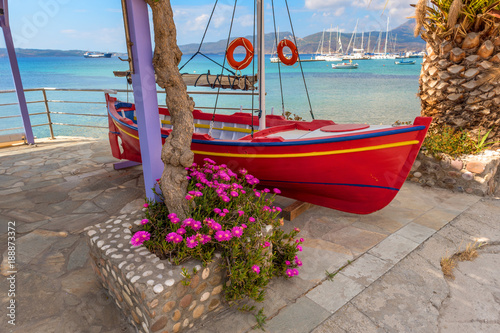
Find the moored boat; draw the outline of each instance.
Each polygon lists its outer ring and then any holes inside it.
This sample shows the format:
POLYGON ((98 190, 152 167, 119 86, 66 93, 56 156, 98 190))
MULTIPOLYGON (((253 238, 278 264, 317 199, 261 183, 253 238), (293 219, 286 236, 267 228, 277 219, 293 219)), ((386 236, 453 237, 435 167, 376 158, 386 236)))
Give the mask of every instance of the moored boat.
POLYGON ((85 52, 83 56, 86 58, 111 58, 112 54, 112 53, 93 52, 92 52, 88 51, 89 52, 85 52))
MULTIPOLYGON (((418 153, 432 118, 417 117, 413 125, 396 126, 349 124, 337 124, 330 120, 292 121, 277 115, 266 115, 267 129, 252 133, 252 124, 258 124, 258 117, 245 113, 236 113, 232 115, 216 115, 211 135, 209 135, 212 114, 193 110, 195 126, 191 148, 195 155, 195 163, 203 163, 203 158, 209 158, 220 164, 226 164, 235 171, 243 168, 260 180, 262 186, 279 188, 285 196, 338 210, 360 214, 367 214, 381 209, 391 202, 403 184, 418 153)), ((141 162, 139 139, 134 104, 120 102, 106 94, 110 132, 109 136, 113 157, 141 162)), ((172 130, 169 113, 166 108, 158 108, 162 124, 161 133, 163 142, 172 130)))
POLYGON ((399 61, 395 61, 395 64, 398 65, 413 65, 417 62, 414 60, 401 60, 399 61))
POLYGON ((358 68, 358 64, 356 63, 348 62, 350 63, 344 62, 346 63, 332 64, 332 68, 335 69, 356 69, 358 68))

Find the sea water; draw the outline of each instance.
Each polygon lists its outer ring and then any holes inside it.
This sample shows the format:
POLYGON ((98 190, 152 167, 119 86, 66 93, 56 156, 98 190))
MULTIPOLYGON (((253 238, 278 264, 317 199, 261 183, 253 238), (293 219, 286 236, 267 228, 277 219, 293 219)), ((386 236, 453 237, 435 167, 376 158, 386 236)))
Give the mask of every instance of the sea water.
MULTIPOLYGON (((285 66, 270 62, 266 56, 265 88, 266 92, 266 111, 280 114, 283 108, 307 120, 311 119, 311 111, 316 119, 331 119, 338 123, 351 123, 390 124, 396 121, 410 121, 420 114, 420 101, 417 96, 421 59, 414 65, 395 65, 394 60, 360 60, 358 69, 331 69, 331 62, 303 62, 294 66, 285 66)), ((121 61, 117 57, 90 59, 79 57, 34 57, 32 58, 18 58, 24 89, 45 87, 83 89, 132 89, 123 78, 115 78, 112 71, 126 71, 129 63, 121 61)), ((105 115, 104 94, 100 92, 69 92, 47 91, 48 100, 65 101, 96 101, 102 104, 49 102, 50 111, 60 112, 105 115)), ((210 59, 198 55, 183 67, 181 72, 200 74, 206 73, 221 74, 224 58, 220 55, 207 55, 210 59)), ((107 119, 88 116, 57 114, 51 114, 51 121, 55 123, 86 125, 107 126, 107 119)), ((220 95, 217 101, 218 108, 245 108, 258 107, 258 99, 249 95, 245 96, 232 96, 220 95)), ((55 135, 78 135, 98 137, 107 137, 107 130, 101 129, 54 125, 55 135)), ((14 89, 8 58, 0 58, 0 91, 14 89)), ((211 96, 192 94, 197 107, 207 107, 206 112, 213 112, 216 98, 211 96)), ((7 118, 0 121, 0 129, 22 127, 21 118, 7 118)), ((19 114, 19 106, 0 106, 0 116, 19 114)), ((27 105, 30 113, 46 112, 44 103, 32 103, 27 105)), ((31 101, 43 101, 42 91, 26 92, 26 100, 31 101)), ((0 104, 17 102, 14 93, 0 94, 0 104)), ((44 137, 49 135, 48 125, 33 128, 35 136, 44 137)), ((43 114, 30 117, 33 125, 47 123, 47 116, 43 114)), ((120 93, 116 96, 121 100, 133 102, 133 93, 120 93)), ((188 91, 210 91, 217 92, 218 89, 188 87, 188 91)), ((251 75, 257 71, 250 65, 241 74, 251 75)), ((159 104, 165 104, 165 95, 158 94, 159 104)), ((182 66, 192 55, 185 55, 181 63, 182 66)), ((235 112, 217 109, 216 113, 230 113, 235 112)), ((0 134, 19 131, 0 131, 0 134)), ((302 59, 310 59, 306 54, 302 59)))

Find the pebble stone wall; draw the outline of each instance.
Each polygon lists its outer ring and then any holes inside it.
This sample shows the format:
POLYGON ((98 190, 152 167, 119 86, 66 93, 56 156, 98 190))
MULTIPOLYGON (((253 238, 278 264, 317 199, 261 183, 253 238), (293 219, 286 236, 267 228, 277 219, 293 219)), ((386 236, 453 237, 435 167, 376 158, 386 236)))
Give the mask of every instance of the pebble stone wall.
POLYGON ((487 150, 478 155, 471 155, 460 158, 454 159, 446 155, 441 155, 441 159, 437 159, 421 151, 418 156, 412 168, 408 178, 410 181, 433 187, 439 187, 481 196, 491 196, 500 194, 500 172, 498 171, 500 163, 500 151, 491 151, 487 150))
POLYGON ((174 333, 193 327, 197 322, 207 319, 209 312, 221 310, 222 306, 222 272, 219 268, 220 256, 204 268, 199 261, 191 260, 179 266, 172 265, 166 260, 161 260, 142 246, 134 248, 130 243, 132 224, 139 225, 143 214, 140 210, 131 214, 119 216, 86 229, 87 241, 89 245, 93 268, 102 284, 107 290, 118 306, 138 332, 151 332, 174 333), (183 284, 182 267, 185 267, 191 274, 194 267, 198 270, 198 274, 192 276, 188 286, 183 284))

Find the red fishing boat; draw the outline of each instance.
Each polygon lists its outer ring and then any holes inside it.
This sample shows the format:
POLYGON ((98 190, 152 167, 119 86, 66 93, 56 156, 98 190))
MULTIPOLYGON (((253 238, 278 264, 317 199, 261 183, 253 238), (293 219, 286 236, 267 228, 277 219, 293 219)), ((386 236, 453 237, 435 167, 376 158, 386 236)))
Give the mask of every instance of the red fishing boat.
MULTIPOLYGON (((417 117, 412 125, 394 126, 355 124, 337 124, 330 120, 295 121, 286 119, 280 115, 265 115, 264 60, 262 2, 257 2, 257 20, 261 43, 258 48, 258 71, 260 75, 242 76, 230 71, 232 75, 223 76, 225 65, 224 61, 221 75, 182 74, 186 84, 202 85, 219 89, 224 88, 248 90, 258 89, 259 95, 259 118, 249 113, 238 112, 231 115, 211 114, 197 110, 193 111, 195 131, 192 138, 191 148, 195 155, 195 163, 202 164, 204 158, 209 158, 220 164, 225 164, 235 171, 243 168, 259 179, 261 186, 279 188, 284 196, 311 203, 351 213, 366 214, 382 209, 394 198, 406 179, 425 137, 431 118, 417 117), (259 123, 259 131, 253 131, 253 125, 259 123), (259 87, 254 87, 258 79, 259 87)), ((141 162, 139 139, 134 104, 120 102, 106 94, 110 130, 109 135, 113 156, 119 159, 141 162)), ((233 69, 240 71, 250 64, 253 58, 253 45, 249 40, 239 37, 229 43, 230 29, 226 49, 226 60, 233 69), (232 53, 239 46, 246 51, 244 60, 237 62, 232 53)), ((275 39, 281 64, 292 65, 298 62, 304 78, 299 53, 295 43, 290 39, 284 39, 278 43, 276 32, 275 39), (284 48, 289 48, 292 55, 288 58, 284 54, 284 48)), ((165 108, 159 108, 159 116, 162 124, 161 135, 163 142, 172 130, 169 111, 165 108)))
MULTIPOLYGON (((213 115, 194 109, 195 128, 191 148, 195 155, 195 163, 201 163, 208 157, 220 164, 224 163, 234 170, 244 168, 261 181, 260 185, 268 187, 278 187, 284 196, 343 211, 360 214, 367 214, 381 209, 391 202, 403 184, 419 151, 432 118, 417 117, 412 125, 396 126, 349 124, 335 124, 332 120, 292 121, 277 115, 266 115, 268 128, 251 134, 252 121, 257 124, 258 118, 245 113, 236 113, 232 115, 216 115, 212 135, 208 134, 213 115)), ((113 157, 141 162, 139 139, 133 104, 120 102, 106 94, 110 131, 109 136, 113 157)), ((159 108, 162 125, 161 133, 163 142, 171 131, 170 116, 167 108, 159 108)))

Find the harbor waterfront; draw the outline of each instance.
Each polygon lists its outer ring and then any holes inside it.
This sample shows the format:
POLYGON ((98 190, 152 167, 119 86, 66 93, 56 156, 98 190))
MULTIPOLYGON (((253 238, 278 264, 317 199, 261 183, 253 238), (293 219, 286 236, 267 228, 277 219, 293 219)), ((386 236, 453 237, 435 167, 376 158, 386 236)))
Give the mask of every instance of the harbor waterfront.
MULTIPOLYGON (((317 118, 334 120, 339 123, 355 123, 390 124, 396 121, 408 121, 420 114, 420 101, 416 96, 422 58, 418 58, 416 66, 396 66, 393 59, 363 61, 355 71, 343 70, 333 70, 330 62, 306 62, 302 63, 313 110, 317 118)), ((107 58, 88 59, 81 57, 34 57, 18 59, 25 89, 46 87, 82 89, 127 89, 126 79, 114 77, 113 71, 127 71, 127 63, 120 61, 117 57, 107 58)), ((281 66, 285 109, 310 121, 309 107, 299 67, 281 66)), ((88 113, 105 115, 104 94, 93 92, 65 92, 56 91, 47 93, 49 100, 82 101, 95 101, 103 104, 82 104, 50 103, 50 110, 57 112, 88 113)), ((270 62, 269 56, 266 56, 266 109, 269 114, 273 107, 275 113, 281 113, 281 99, 278 81, 278 64, 270 62)), ((201 56, 198 56, 180 71, 186 73, 202 74, 209 71, 213 74, 221 74, 221 67, 201 56)), ((53 123, 65 123, 88 124, 107 126, 106 118, 64 115, 52 115, 53 123)), ((105 137, 108 131, 95 129, 89 130, 73 127, 55 125, 55 135, 82 135, 96 137, 105 137)), ((251 96, 220 96, 218 103, 219 108, 242 105, 245 109, 252 106, 251 96)), ((0 91, 14 89, 7 58, 0 58, 0 91)), ((203 95, 193 95, 197 107, 206 107, 214 105, 215 96, 203 95)), ((0 129, 22 126, 20 118, 8 118, 3 121, 0 129)), ((0 108, 2 116, 19 114, 18 106, 13 105, 0 108)), ((46 137, 50 135, 48 126, 34 127, 34 134, 38 137, 46 137)), ((28 104, 30 113, 45 112, 45 107, 43 103, 28 104)), ((0 94, 0 104, 16 102, 15 94, 0 94)), ((40 92, 27 92, 27 101, 39 101, 43 99, 40 92)), ((45 115, 31 116, 33 124, 47 123, 47 119, 45 115)), ((133 93, 119 93, 117 97, 122 100, 133 102, 133 93)), ((214 91, 209 88, 188 87, 188 91, 214 91)), ((221 64, 224 60, 222 55, 209 55, 212 59, 221 64)), ((242 74, 251 75, 253 70, 250 65, 242 74)), ((159 95, 159 103, 164 105, 164 95, 159 95)), ((192 55, 184 55, 182 64, 192 55)), ((309 59, 312 55, 302 55, 302 59, 309 59)), ((258 106, 258 100, 254 97, 254 107, 258 106)), ((221 110, 220 113, 230 113, 234 112, 221 110)))

